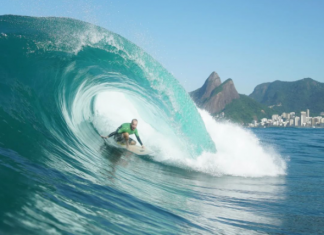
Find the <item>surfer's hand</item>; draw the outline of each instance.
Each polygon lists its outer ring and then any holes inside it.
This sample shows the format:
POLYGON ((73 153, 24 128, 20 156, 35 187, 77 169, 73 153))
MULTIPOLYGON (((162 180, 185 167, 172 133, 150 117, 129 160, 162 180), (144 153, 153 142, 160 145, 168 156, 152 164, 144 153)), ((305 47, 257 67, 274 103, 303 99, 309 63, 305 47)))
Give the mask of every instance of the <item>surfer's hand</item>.
POLYGON ((145 148, 143 144, 142 147, 143 148, 145 148))
POLYGON ((104 136, 100 135, 102 137, 100 138, 107 139, 108 137, 109 136, 104 136))

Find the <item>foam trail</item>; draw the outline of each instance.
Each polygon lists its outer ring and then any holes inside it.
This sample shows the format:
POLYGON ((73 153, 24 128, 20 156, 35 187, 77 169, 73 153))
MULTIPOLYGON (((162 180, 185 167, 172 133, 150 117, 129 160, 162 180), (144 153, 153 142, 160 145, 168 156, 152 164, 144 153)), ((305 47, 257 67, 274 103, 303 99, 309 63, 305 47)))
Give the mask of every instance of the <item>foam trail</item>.
POLYGON ((195 160, 187 159, 187 164, 197 170, 216 175, 227 175, 249 177, 276 176, 286 174, 286 161, 270 146, 264 146, 255 134, 250 131, 232 123, 226 122, 217 122, 205 111, 199 110, 201 116, 206 126, 207 130, 218 149, 216 154, 205 152, 195 160))

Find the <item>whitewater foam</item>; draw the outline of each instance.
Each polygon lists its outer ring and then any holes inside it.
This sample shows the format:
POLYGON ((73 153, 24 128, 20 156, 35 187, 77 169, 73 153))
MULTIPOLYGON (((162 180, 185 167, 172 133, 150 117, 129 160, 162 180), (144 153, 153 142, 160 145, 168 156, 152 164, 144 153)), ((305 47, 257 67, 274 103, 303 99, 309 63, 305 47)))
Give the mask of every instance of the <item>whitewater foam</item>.
POLYGON ((187 142, 186 144, 181 137, 177 135, 174 129, 170 127, 166 121, 166 117, 159 117, 152 111, 156 109, 145 102, 137 100, 137 97, 114 91, 112 92, 103 92, 97 96, 95 108, 96 114, 93 120, 94 125, 102 135, 107 135, 113 131, 120 125, 125 122, 130 122, 132 118, 137 118, 139 121, 138 129, 142 140, 145 145, 155 151, 154 158, 157 161, 196 171, 207 173, 216 176, 228 175, 246 177, 276 176, 285 174, 286 168, 286 161, 277 153, 273 147, 264 145, 254 133, 235 124, 228 122, 216 122, 206 111, 198 110, 209 134, 217 149, 217 153, 205 152, 193 159, 187 142), (142 110, 138 105, 146 107, 142 110))
POLYGON ((211 153, 205 152, 196 159, 186 159, 185 163, 193 168, 193 169, 215 175, 227 175, 249 177, 278 176, 286 174, 286 161, 276 151, 272 146, 263 144, 254 133, 238 125, 228 122, 216 122, 206 111, 198 110, 201 116, 211 137, 217 148, 217 153, 211 153))

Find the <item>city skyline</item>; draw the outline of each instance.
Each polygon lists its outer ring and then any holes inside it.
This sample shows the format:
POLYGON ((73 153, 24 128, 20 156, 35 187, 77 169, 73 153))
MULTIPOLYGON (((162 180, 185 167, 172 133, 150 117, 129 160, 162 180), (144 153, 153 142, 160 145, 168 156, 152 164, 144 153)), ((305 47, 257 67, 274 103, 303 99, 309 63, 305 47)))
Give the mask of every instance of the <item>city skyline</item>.
POLYGON ((313 117, 310 116, 310 110, 306 108, 306 111, 301 111, 300 113, 300 117, 295 114, 297 113, 293 112, 288 113, 284 112, 280 115, 276 114, 273 114, 271 119, 263 118, 261 120, 259 124, 256 119, 251 123, 248 124, 249 127, 317 127, 324 128, 324 112, 321 113, 321 116, 313 117))

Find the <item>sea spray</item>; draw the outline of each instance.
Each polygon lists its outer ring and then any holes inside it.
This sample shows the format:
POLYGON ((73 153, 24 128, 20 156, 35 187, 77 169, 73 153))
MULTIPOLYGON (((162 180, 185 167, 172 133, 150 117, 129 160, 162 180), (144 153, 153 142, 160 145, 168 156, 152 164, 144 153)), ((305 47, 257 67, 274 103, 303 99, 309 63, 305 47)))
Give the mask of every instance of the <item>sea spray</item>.
POLYGON ((236 124, 229 122, 219 122, 214 119, 205 110, 199 110, 201 116, 206 126, 206 128, 217 148, 217 154, 205 152, 194 161, 188 159, 187 161, 194 169, 215 175, 227 175, 249 177, 276 176, 286 174, 286 162, 283 158, 272 146, 261 143, 257 136, 250 131, 236 124))

